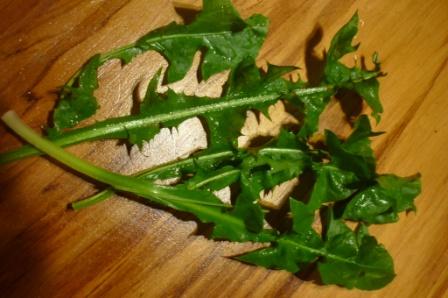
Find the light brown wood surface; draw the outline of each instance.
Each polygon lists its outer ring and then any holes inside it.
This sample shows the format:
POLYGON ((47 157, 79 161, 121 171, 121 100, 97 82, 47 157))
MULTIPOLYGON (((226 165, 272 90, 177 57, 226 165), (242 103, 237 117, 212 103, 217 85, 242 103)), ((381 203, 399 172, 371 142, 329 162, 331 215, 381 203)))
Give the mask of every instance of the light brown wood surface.
MULTIPOLYGON (((385 288, 374 292, 351 291, 333 286, 320 286, 287 273, 249 266, 221 257, 241 252, 247 245, 212 241, 192 234, 196 228, 196 222, 176 218, 168 213, 119 196, 80 212, 66 210, 67 204, 93 193, 95 189, 92 184, 43 157, 30 158, 0 167, 0 296, 17 297, 333 297, 448 297, 448 291, 448 32, 448 2, 444 0, 309 1, 295 0, 235 0, 235 5, 244 17, 260 12, 271 19, 270 32, 258 61, 302 66, 301 75, 305 77, 307 68, 313 68, 313 56, 320 56, 334 33, 358 8, 363 24, 357 40, 361 42, 360 54, 369 55, 375 50, 379 51, 387 76, 381 79, 381 96, 385 111, 382 122, 375 129, 388 132, 373 141, 380 171, 407 175, 422 172, 423 191, 416 201, 417 213, 403 214, 399 223, 371 227, 372 231, 390 252, 394 259, 397 278, 385 288)), ((30 125, 38 131, 45 124, 56 99, 55 91, 92 55, 133 41, 146 32, 178 19, 170 1, 159 0, 2 0, 0 4, 0 114, 12 108, 30 125)), ((129 113, 132 88, 136 82, 149 77, 163 62, 156 54, 149 54, 124 69, 112 62, 101 69, 99 95, 103 107, 97 118, 129 113)), ((69 151, 100 166, 122 173, 132 173, 145 158, 141 156, 130 160, 125 146, 109 141, 72 146, 69 151)), ((337 104, 332 103, 321 123, 344 134, 347 127, 337 104)), ((0 151, 18 147, 21 142, 1 125, 0 132, 0 151)), ((182 0, 176 3, 200 8, 201 2, 182 0)))

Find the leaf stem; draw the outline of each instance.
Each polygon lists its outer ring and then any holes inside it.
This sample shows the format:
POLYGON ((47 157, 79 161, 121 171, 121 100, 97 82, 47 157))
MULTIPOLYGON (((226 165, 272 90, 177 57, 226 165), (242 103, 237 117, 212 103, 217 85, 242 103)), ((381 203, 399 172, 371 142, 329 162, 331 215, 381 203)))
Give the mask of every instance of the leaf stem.
MULTIPOLYGON (((164 172, 173 171, 172 175, 162 177, 165 179, 176 177, 176 173, 174 173, 175 170, 184 167, 191 165, 195 162, 202 162, 210 160, 214 160, 224 158, 229 158, 235 155, 232 151, 223 151, 215 153, 197 157, 193 157, 159 166, 158 167, 141 171, 133 175, 131 175, 140 179, 149 179, 154 180, 159 179, 159 175, 164 172)), ((78 210, 86 208, 106 200, 116 193, 112 188, 107 188, 90 197, 71 203, 70 206, 73 210, 78 210)))
POLYGON ((112 188, 108 188, 106 189, 101 191, 87 198, 74 202, 70 203, 69 207, 76 211, 89 207, 106 200, 110 198, 111 196, 115 194, 115 192, 112 188))
POLYGON ((117 189, 124 191, 141 194, 152 194, 152 185, 148 183, 144 183, 133 178, 113 173, 92 165, 78 158, 55 145, 50 141, 43 138, 22 122, 15 112, 9 111, 3 115, 2 119, 11 129, 28 142, 40 150, 71 168, 96 180, 110 185, 117 189))
POLYGON ((214 176, 212 176, 194 184, 191 188, 192 189, 197 189, 217 180, 221 179, 225 177, 232 176, 240 173, 240 170, 238 169, 232 169, 214 176))
POLYGON ((264 148, 259 151, 260 156, 261 155, 276 154, 291 154, 297 156, 303 156, 303 151, 299 149, 283 148, 271 148, 267 147, 269 148, 264 148))

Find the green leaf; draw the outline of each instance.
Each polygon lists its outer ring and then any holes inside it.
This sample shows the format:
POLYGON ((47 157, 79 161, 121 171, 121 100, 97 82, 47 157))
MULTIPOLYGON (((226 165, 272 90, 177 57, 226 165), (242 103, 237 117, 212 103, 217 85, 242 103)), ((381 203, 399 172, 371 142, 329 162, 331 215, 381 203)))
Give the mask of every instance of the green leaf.
POLYGON ((379 85, 377 78, 381 73, 379 66, 378 59, 374 58, 375 69, 371 71, 366 70, 355 67, 350 68, 339 62, 339 59, 349 53, 356 51, 359 45, 352 45, 352 42, 358 30, 358 26, 359 18, 356 12, 348 23, 343 26, 336 34, 332 40, 328 53, 324 70, 324 81, 338 88, 343 88, 355 91, 365 100, 372 110, 372 115, 378 122, 380 119, 380 115, 383 111, 381 103, 379 99, 379 85))
POLYGON ((253 183, 253 179, 247 178, 243 173, 241 176, 241 189, 240 193, 236 199, 235 206, 231 213, 233 215, 239 218, 243 219, 246 226, 249 231, 257 233, 263 229, 264 221, 264 212, 261 206, 258 204, 259 194, 262 189, 262 185, 253 183))
POLYGON ((322 203, 339 201, 349 198, 356 190, 356 184, 358 180, 355 174, 352 172, 342 170, 330 164, 315 164, 314 169, 316 176, 316 181, 313 187, 311 194, 309 205, 316 209, 320 208, 322 203))
MULTIPOLYGON (((194 107, 181 107, 150 116, 136 115, 113 118, 98 122, 88 126, 67 131, 62 134, 55 133, 49 136, 54 142, 60 146, 67 146, 79 143, 93 140, 110 139, 129 139, 132 132, 149 127, 151 129, 155 127, 159 127, 161 123, 170 123, 171 120, 175 121, 201 115, 207 115, 210 120, 208 122, 213 125, 211 114, 224 115, 226 111, 237 111, 241 106, 247 109, 256 108, 262 110, 267 106, 276 102, 283 95, 276 92, 270 93, 263 93, 258 95, 244 96, 246 95, 227 97, 225 96, 219 99, 213 99, 205 101, 197 101, 198 105, 194 107)), ((227 136, 233 136, 241 129, 236 125, 227 125, 223 121, 231 118, 221 117, 214 118, 217 129, 211 129, 210 135, 211 139, 209 143, 212 148, 206 151, 210 153, 229 150, 235 142, 227 136), (226 129, 231 129, 231 133, 223 134, 227 137, 223 137, 220 133, 211 133, 221 131, 225 133, 226 129)), ((31 156, 43 154, 39 150, 29 145, 25 145, 21 148, 0 154, 0 164, 9 162, 31 156)), ((299 87, 299 89, 290 91, 300 94, 307 94, 328 92, 328 87, 323 87, 309 88, 299 87)), ((140 133, 135 132, 136 136, 132 141, 137 144, 149 135, 145 130, 140 133)), ((239 119, 237 113, 231 114, 239 119)))
POLYGON ((291 198, 290 199, 290 210, 292 215, 293 223, 292 230, 296 233, 308 232, 310 230, 313 223, 315 219, 315 210, 304 204, 304 203, 291 198))
POLYGON ((240 191, 238 196, 236 197, 234 209, 229 212, 233 215, 243 220, 248 230, 255 233, 259 233, 263 229, 265 212, 258 202, 262 190, 269 189, 277 185, 300 175, 305 168, 310 164, 310 159, 305 153, 299 150, 295 149, 276 147, 272 145, 257 152, 256 155, 246 154, 240 154, 241 163, 237 166, 239 170, 233 167, 227 165, 215 170, 207 175, 204 173, 199 174, 199 180, 195 177, 188 181, 193 185, 197 185, 198 181, 203 181, 218 179, 220 183, 215 188, 223 187, 235 182, 235 178, 239 177, 240 187, 240 191))
POLYGON ((297 177, 309 166, 311 161, 309 156, 306 153, 299 149, 295 149, 269 146, 260 150, 257 155, 251 158, 246 158, 243 163, 243 170, 249 172, 253 185, 261 185, 263 189, 269 189, 281 183, 297 177))
POLYGON ((321 245, 321 240, 315 232, 309 231, 308 233, 304 233, 291 235, 284 235, 279 239, 270 247, 265 248, 250 252, 246 254, 236 257, 237 260, 271 269, 280 269, 295 273, 302 269, 301 264, 313 262, 319 256, 318 252, 321 245))
MULTIPOLYGON (((143 109, 138 117, 151 117, 156 118, 158 115, 161 120, 150 125, 140 126, 130 129, 129 127, 128 132, 133 133, 150 130, 156 132, 163 126, 168 127, 172 127, 195 115, 202 115, 207 125, 210 140, 209 147, 213 147, 213 150, 222 150, 230 148, 244 123, 244 117, 246 109, 259 107, 272 102, 278 98, 278 94, 271 95, 262 97, 259 103, 256 102, 258 98, 254 97, 225 98, 215 99, 204 97, 187 96, 169 89, 167 93, 149 97, 144 102, 143 109), (205 112, 200 113, 200 108, 204 108, 205 112), (247 104, 244 103, 245 99, 249 101, 247 104), (239 100, 244 104, 237 104, 239 100), (217 108, 223 106, 226 108, 217 108), (177 114, 177 117, 172 117, 177 114)), ((147 139, 139 139, 132 141, 136 143, 149 140, 147 139)), ((154 91, 148 91, 150 94, 154 91)))
POLYGON ((300 149, 304 152, 307 148, 307 147, 305 143, 298 139, 294 133, 282 128, 280 132, 275 141, 275 147, 281 148, 296 149, 300 149))
POLYGON ((302 125, 297 135, 300 139, 305 140, 315 132, 318 130, 319 120, 320 116, 325 109, 329 102, 331 97, 334 93, 333 87, 328 85, 323 84, 317 87, 309 87, 305 82, 299 81, 297 82, 288 82, 290 90, 292 90, 291 94, 286 99, 295 106, 296 106, 299 111, 300 115, 299 119, 302 125))
POLYGON ((248 263, 272 269, 282 269, 294 273, 298 272, 302 269, 301 265, 316 261, 320 255, 323 244, 319 236, 311 227, 312 218, 314 218, 314 213, 310 214, 303 203, 291 199, 290 202, 294 218, 294 227, 295 233, 290 233, 280 236, 268 247, 253 251, 237 257, 235 259, 248 263))
POLYGON ((170 64, 167 73, 168 82, 173 82, 182 79, 190 68, 192 64, 194 54, 199 50, 204 50, 204 55, 201 70, 202 78, 207 79, 212 75, 228 69, 232 70, 243 61, 247 59, 255 59, 266 35, 268 22, 266 18, 260 15, 254 15, 244 22, 228 0, 209 0, 204 2, 203 10, 191 24, 183 25, 172 23, 149 33, 138 40, 136 46, 144 51, 155 50, 165 56, 170 64))
MULTIPOLYGON (((202 97, 189 96, 169 90, 166 94, 156 93, 157 85, 160 79, 160 71, 150 80, 145 97, 140 107, 140 116, 149 117, 164 114, 171 114, 175 111, 192 111, 202 106, 210 106, 217 103, 222 104, 230 103, 227 108, 201 114, 207 124, 209 139, 209 151, 224 150, 238 146, 236 140, 244 123, 246 116, 246 111, 251 108, 262 110, 266 108, 282 95, 288 92, 288 87, 281 75, 294 69, 290 67, 273 67, 272 71, 262 74, 254 64, 242 65, 234 72, 241 75, 237 83, 230 85, 226 96, 218 99, 202 97), (251 100, 254 104, 240 105, 231 103, 232 102, 251 100), (267 97, 273 100, 263 100, 267 97)), ((182 121, 192 116, 189 112, 185 117, 172 118, 147 126, 128 129, 129 139, 133 144, 140 144, 156 133, 162 125, 170 127, 177 125, 182 121)))
POLYGON ((161 94, 157 92, 158 85, 160 80, 161 80, 162 69, 159 69, 151 79, 148 84, 145 95, 139 107, 139 113, 145 115, 151 114, 154 102, 163 102, 163 98, 161 94))
POLYGON ((293 216, 293 227, 294 231, 280 236, 268 247, 247 253, 235 258, 241 261, 273 269, 283 269, 293 273, 297 272, 302 269, 300 265, 316 261, 322 252, 323 243, 319 236, 311 227, 314 217, 314 212, 309 210, 304 204, 293 199, 290 199, 290 206, 293 216))
POLYGON ((366 222, 366 223, 379 224, 398 221, 398 213, 404 211, 415 210, 414 200, 421 191, 420 175, 402 178, 391 174, 377 176, 375 185, 369 187, 356 194, 353 199, 349 202, 344 211, 343 217, 347 219, 366 222))
POLYGON ((310 94, 298 96, 298 100, 301 102, 301 106, 303 110, 303 123, 298 135, 300 138, 305 139, 312 135, 312 134, 318 130, 319 120, 320 116, 325 109, 329 102, 332 94, 329 92, 324 93, 310 94))
POLYGON ((298 70, 301 68, 294 66, 275 65, 268 62, 267 66, 267 70, 264 77, 266 81, 270 82, 285 75, 298 70))
POLYGON ((161 200, 159 203, 174 209, 181 211, 188 212, 196 216, 202 223, 212 223, 214 226, 212 234, 212 238, 241 242, 249 241, 260 242, 270 242, 274 237, 273 231, 260 230, 254 231, 248 228, 246 222, 233 212, 229 212, 227 208, 223 208, 225 205, 214 195, 207 191, 197 189, 193 190, 187 189, 184 185, 174 187, 152 186, 153 190, 150 196, 139 193, 136 194, 150 199, 152 197, 161 200))
MULTIPOLYGON (((254 60, 240 64, 230 76, 225 93, 229 99, 263 96, 269 94, 277 94, 279 98, 289 91, 287 82, 281 76, 294 70, 296 67, 286 67, 270 65, 266 73, 262 73, 256 66, 254 60)), ((225 149, 233 147, 237 148, 237 139, 244 124, 248 107, 243 107, 209 113, 206 116, 209 129, 210 147, 217 149, 225 149)), ((264 102, 251 107, 265 113, 272 102, 264 102)))
POLYGON ((227 84, 226 93, 227 96, 237 96, 244 95, 248 96, 256 94, 277 93, 284 94, 288 93, 291 86, 290 82, 281 77, 298 69, 292 66, 280 66, 269 64, 265 72, 259 69, 256 65, 255 60, 248 60, 239 65, 231 75, 227 84))
MULTIPOLYGON (((185 182, 189 189, 201 187, 211 190, 217 190, 234 183, 239 179, 240 185, 240 191, 235 201, 234 208, 227 211, 230 215, 238 218, 242 220, 248 230, 253 233, 261 233, 264 225, 264 212, 258 201, 262 190, 271 188, 280 183, 298 176, 309 163, 309 158, 302 151, 295 149, 271 147, 260 150, 256 155, 246 154, 241 154, 237 157, 240 159, 239 166, 237 161, 231 162, 237 166, 224 165, 205 171, 197 167, 195 176, 185 182)), ((216 237, 221 236, 222 231, 218 227, 218 230, 212 234, 216 237)))
MULTIPOLYGON (((156 103, 163 104, 164 99, 160 94, 156 92, 159 82, 161 78, 162 69, 160 69, 151 79, 148 84, 145 95, 139 107, 139 115, 151 115, 153 107, 156 103)), ((136 128, 128 129, 128 133, 129 135, 128 139, 131 144, 135 144, 141 147, 144 141, 147 141, 153 138, 160 130, 160 124, 157 123, 152 125, 140 128, 136 128)))
POLYGON ((128 63, 137 55, 141 53, 141 49, 135 48, 133 44, 113 50, 105 54, 98 54, 92 57, 63 87, 59 96, 59 100, 56 107, 53 112, 53 127, 47 129, 48 136, 56 136, 62 133, 63 128, 64 129, 73 127, 81 121, 95 114, 98 107, 97 101, 94 95, 94 91, 98 88, 98 68, 106 62, 112 59, 118 59, 124 64, 128 63))
POLYGON ((131 44, 126 46, 125 46, 111 51, 103 54, 101 54, 101 64, 103 64, 108 61, 114 59, 119 59, 123 66, 124 65, 130 63, 136 56, 142 53, 142 50, 136 47, 135 48, 135 44, 131 44))
POLYGON ((354 38, 358 31, 359 17, 357 11, 352 17, 336 34, 332 39, 330 47, 328 51, 328 60, 338 60, 347 54, 356 51, 359 45, 352 45, 353 38, 354 38))
POLYGON ((340 220, 335 220, 330 210, 329 225, 324 240, 310 227, 314 217, 314 212, 309 207, 302 203, 291 199, 290 203, 293 216, 293 232, 281 235, 268 247, 247 253, 235 258, 241 261, 274 269, 283 269, 294 273, 300 271, 304 265, 317 262, 319 271, 322 281, 326 284, 335 284, 350 288, 356 288, 370 290, 381 288, 390 282, 395 276, 392 259, 382 245, 378 244, 374 237, 368 235, 367 228, 362 225, 354 232, 350 229, 340 220))
POLYGON ((202 151, 186 159, 176 161, 150 169, 141 173, 141 177, 146 180, 160 180, 195 174, 197 174, 200 170, 205 171, 215 171, 222 163, 235 160, 235 153, 231 151, 225 151, 210 153, 202 151))
POLYGON ((97 74, 97 70, 100 64, 100 55, 94 55, 83 68, 73 85, 67 85, 63 87, 57 107, 53 110, 53 120, 54 128, 51 133, 57 133, 62 129, 72 127, 82 120, 94 114, 98 107, 96 99, 93 95, 93 91, 98 87, 97 74))
POLYGON ((336 220, 332 220, 327 234, 326 249, 327 253, 318 264, 318 269, 323 283, 340 285, 350 289, 355 288, 366 290, 373 290, 381 288, 391 282, 395 275, 393 265, 393 261, 391 257, 382 245, 378 244, 374 237, 368 235, 366 227, 361 225, 355 232, 351 231, 342 221, 336 220))
POLYGON ((326 242, 325 245, 327 251, 332 253, 337 256, 345 258, 350 257, 358 253, 358 245, 356 236, 353 232, 342 220, 338 220, 334 219, 333 215, 331 210, 329 210, 328 226, 326 231, 325 238, 326 242))
POLYGON ((327 146, 331 157, 331 163, 340 169, 345 171, 352 172, 362 181, 369 181, 375 177, 376 161, 373 151, 370 146, 370 142, 369 137, 377 135, 379 134, 372 132, 369 120, 367 116, 363 115, 356 121, 353 132, 345 142, 343 142, 332 132, 327 129, 325 133, 327 146))
POLYGON ((381 118, 381 113, 383 112, 383 108, 379 98, 379 81, 375 78, 369 78, 371 79, 366 79, 358 81, 354 83, 352 88, 365 100, 372 110, 372 115, 378 123, 381 118))
MULTIPOLYGON (((243 154, 238 157, 242 160, 239 166, 240 170, 239 176, 240 186, 240 191, 238 196, 236 197, 234 209, 228 212, 237 217, 243 220, 248 230, 255 233, 261 232, 264 225, 264 217, 265 213, 258 201, 262 190, 269 189, 277 185, 300 175, 310 162, 309 157, 303 152, 297 149, 281 148, 271 146, 258 151, 256 155, 247 154, 243 154)), ((228 165, 211 173, 210 178, 214 178, 214 173, 220 175, 231 169, 228 165)))
MULTIPOLYGON (((211 154, 205 154, 202 152, 186 159, 175 161, 153 168, 141 171, 133 175, 138 178, 153 182, 157 180, 162 180, 172 178, 179 178, 183 176, 195 174, 201 172, 212 171, 225 161, 230 162, 234 160, 235 153, 228 151, 224 151, 211 154)), ((221 174, 210 177, 204 177, 204 179, 196 181, 196 184, 192 187, 188 185, 191 180, 186 182, 189 189, 202 188, 218 187, 217 183, 229 183, 230 176, 237 170, 230 170, 221 174)), ((114 190, 112 188, 108 188, 90 197, 71 203, 72 209, 79 210, 103 201, 115 194, 114 190)))
POLYGON ((131 129, 127 130, 129 143, 137 145, 141 148, 143 146, 143 142, 149 140, 151 140, 160 130, 161 129, 157 125, 153 125, 148 127, 131 129))
MULTIPOLYGON (((208 79, 212 75, 228 69, 233 70, 242 62, 246 60, 251 61, 255 59, 266 36, 268 23, 267 18, 260 15, 254 15, 244 22, 240 17, 229 0, 207 0, 204 4, 204 8, 195 21, 187 26, 173 23, 153 31, 142 37, 135 43, 101 55, 95 55, 89 61, 64 87, 61 92, 60 99, 53 115, 53 123, 54 127, 49 129, 49 135, 55 135, 60 134, 62 129, 73 127, 81 121, 93 115, 98 108, 96 99, 93 94, 98 86, 97 77, 99 66, 112 59, 119 59, 124 63, 128 63, 137 55, 149 50, 155 50, 165 56, 170 64, 167 71, 168 83, 182 79, 191 67, 194 55, 199 50, 205 50, 203 61, 201 65, 201 74, 204 79, 208 79)), ((139 143, 138 137, 130 138, 139 143)), ((140 132, 136 132, 136 136, 145 135, 140 132)))

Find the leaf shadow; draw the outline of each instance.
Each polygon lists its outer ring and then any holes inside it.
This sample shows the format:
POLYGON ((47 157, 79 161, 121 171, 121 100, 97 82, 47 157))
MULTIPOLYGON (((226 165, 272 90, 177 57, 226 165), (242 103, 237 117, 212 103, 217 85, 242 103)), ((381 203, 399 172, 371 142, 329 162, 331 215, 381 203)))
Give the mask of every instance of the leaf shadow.
POLYGON ((307 72, 308 82, 313 86, 317 85, 321 82, 324 72, 326 53, 324 52, 322 57, 316 54, 315 50, 322 40, 323 34, 323 30, 321 25, 317 24, 312 31, 306 42, 304 56, 305 54, 305 64, 307 72))
POLYGON ((299 272, 295 274, 295 276, 304 281, 310 282, 317 285, 323 285, 323 283, 320 277, 319 273, 317 269, 317 263, 316 262, 309 264, 305 264, 299 272))
MULTIPOLYGON (((292 226, 292 219, 287 215, 290 211, 289 204, 285 203, 278 209, 273 209, 268 212, 265 217, 268 224, 275 229, 282 233, 284 233, 290 230, 292 226)), ((299 176, 299 182, 292 190, 289 196, 305 202, 308 200, 309 194, 311 190, 315 180, 315 178, 311 171, 306 171, 299 176)))
POLYGON ((144 82, 138 82, 134 87, 132 91, 132 105, 130 113, 132 115, 138 115, 140 112, 140 110, 142 99, 139 93, 139 91, 143 83, 144 82))
POLYGON ((361 96, 360 96, 354 91, 346 89, 341 89, 334 95, 339 104, 344 114, 344 119, 352 125, 355 120, 361 113, 363 109, 363 100, 361 96))
POLYGON ((200 12, 200 10, 196 9, 196 8, 178 3, 174 3, 174 8, 176 12, 182 19, 184 24, 187 25, 191 23, 195 20, 197 16, 200 12))
POLYGON ((54 120, 53 122, 55 110, 59 104, 60 100, 61 100, 60 97, 63 91, 63 86, 58 87, 58 88, 50 90, 47 92, 49 96, 53 97, 57 100, 55 100, 50 112, 47 115, 46 123, 45 128, 45 133, 47 133, 47 129, 49 129, 54 126, 54 120))

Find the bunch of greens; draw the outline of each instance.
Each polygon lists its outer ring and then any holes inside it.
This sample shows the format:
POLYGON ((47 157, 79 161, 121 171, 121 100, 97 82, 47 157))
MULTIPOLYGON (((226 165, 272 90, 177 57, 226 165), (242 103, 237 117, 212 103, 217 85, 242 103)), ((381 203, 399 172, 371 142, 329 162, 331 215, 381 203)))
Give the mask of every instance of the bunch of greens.
POLYGON ((266 71, 260 70, 254 63, 266 35, 268 22, 264 16, 255 15, 245 20, 241 19, 229 0, 204 0, 203 10, 191 24, 185 25, 173 23, 149 33, 132 44, 108 53, 94 56, 68 82, 62 89, 46 139, 39 136, 29 128, 11 111, 1 118, 12 129, 30 144, 16 150, 0 154, 0 164, 35 155, 46 154, 79 172, 110 186, 92 197, 72 204, 75 211, 105 200, 117 192, 135 194, 154 203, 195 215, 199 222, 213 224, 211 238, 266 243, 263 248, 234 257, 241 261, 274 269, 284 269, 294 273, 315 264, 323 283, 368 290, 378 289, 389 283, 395 275, 391 256, 368 232, 368 225, 396 222, 400 212, 415 209, 414 200, 420 191, 419 175, 404 178, 391 174, 376 174, 376 163, 369 138, 376 135, 366 115, 359 116, 349 137, 343 140, 331 131, 325 131, 324 144, 317 146, 309 140, 318 129, 320 115, 337 91, 350 90, 360 95, 371 109, 373 117, 379 122, 382 107, 378 97, 378 77, 381 73, 377 55, 373 56, 374 70, 346 66, 339 61, 343 56, 356 50, 351 41, 357 32, 358 18, 357 13, 334 36, 327 54, 323 77, 318 85, 285 79, 284 75, 294 71, 295 67, 270 65, 266 71), (204 79, 225 70, 230 70, 229 78, 221 97, 214 99, 190 96, 170 90, 164 95, 156 91, 162 72, 158 72, 150 82, 137 114, 105 120, 82 128, 74 128, 79 122, 95 114, 98 105, 93 93, 98 86, 97 77, 98 67, 113 58, 128 63, 136 56, 148 50, 158 51, 169 61, 165 81, 173 82, 183 78, 192 64, 194 53, 203 51, 200 73, 204 79), (163 127, 172 127, 193 116, 201 117, 208 129, 209 147, 190 157, 128 176, 110 172, 86 162, 64 151, 61 147, 87 141, 107 139, 124 139, 137 146, 149 140, 163 127), (267 107, 280 100, 285 100, 300 112, 302 121, 299 130, 284 128, 277 137, 259 147, 246 149, 237 148, 237 140, 248 110, 256 110, 267 115, 267 107), (290 198, 289 203, 280 210, 269 210, 260 204, 260 193, 293 178, 311 177, 306 194, 301 197, 290 198), (213 192, 232 185, 232 203, 223 203, 213 192), (170 178, 178 178, 176 185, 162 186, 156 181, 170 178), (316 214, 321 214, 322 232, 317 232, 313 226, 316 214), (354 231, 347 226, 346 221, 358 222, 354 231))

